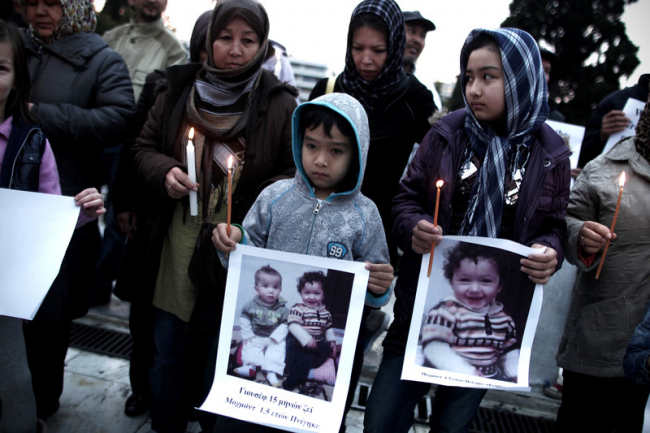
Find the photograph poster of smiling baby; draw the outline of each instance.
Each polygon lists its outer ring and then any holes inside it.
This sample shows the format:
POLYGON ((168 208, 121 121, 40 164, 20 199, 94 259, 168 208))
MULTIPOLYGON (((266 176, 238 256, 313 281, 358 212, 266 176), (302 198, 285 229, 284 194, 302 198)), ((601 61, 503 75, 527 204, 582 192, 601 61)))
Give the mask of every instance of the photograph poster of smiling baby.
POLYGON ((430 253, 423 255, 411 324, 407 344, 401 379, 463 387, 515 390, 530 390, 528 379, 531 350, 542 304, 542 285, 536 285, 521 269, 520 260, 530 254, 541 253, 544 249, 533 249, 508 240, 489 238, 458 236, 445 236, 440 244, 435 247, 431 277, 427 277, 430 253))
POLYGON ((236 250, 229 255, 229 265, 214 381, 209 394, 200 409, 249 422, 296 432, 338 432, 343 416, 369 275, 363 262, 330 259, 238 245, 236 250))

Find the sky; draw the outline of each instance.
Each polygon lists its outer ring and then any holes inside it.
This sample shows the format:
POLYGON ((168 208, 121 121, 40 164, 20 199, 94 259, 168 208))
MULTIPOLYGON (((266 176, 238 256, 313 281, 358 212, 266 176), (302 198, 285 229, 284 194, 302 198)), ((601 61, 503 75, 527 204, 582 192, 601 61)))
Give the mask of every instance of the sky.
MULTIPOLYGON (((344 67, 347 29, 352 11, 359 0, 261 0, 267 11, 270 21, 270 38, 285 45, 290 55, 299 59, 327 64, 333 72, 340 73, 344 67)), ((428 34, 425 48, 417 63, 417 74, 421 81, 430 83, 435 81, 454 82, 459 70, 459 56, 464 40, 473 28, 496 28, 508 17, 510 0, 444 0, 396 0, 403 11, 418 10, 436 25, 436 30, 428 34)), ((625 87, 635 84, 641 74, 650 72, 650 27, 647 23, 647 18, 650 14, 650 0, 642 0, 627 6, 622 19, 626 23, 628 36, 640 49, 638 54, 641 64, 628 79, 622 79, 621 86, 625 87)), ((214 0, 169 0, 166 13, 180 40, 189 40, 195 20, 203 12, 214 7, 214 0)), ((94 0, 99 10, 104 0, 94 0)))

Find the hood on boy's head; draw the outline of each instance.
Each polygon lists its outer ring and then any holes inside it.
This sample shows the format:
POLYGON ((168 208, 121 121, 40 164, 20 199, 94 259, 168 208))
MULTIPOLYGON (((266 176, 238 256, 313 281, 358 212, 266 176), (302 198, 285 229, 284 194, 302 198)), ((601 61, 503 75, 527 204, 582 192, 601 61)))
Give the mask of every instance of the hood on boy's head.
MULTIPOLYGON (((499 47, 503 68, 508 131, 511 136, 526 133, 530 133, 538 130, 548 117, 549 110, 547 101, 548 93, 539 48, 534 38, 526 32, 518 29, 510 28, 500 28, 495 30, 479 29, 472 30, 468 36, 461 51, 461 75, 462 83, 461 90, 464 102, 469 108, 465 91, 465 84, 466 62, 470 55, 471 43, 485 33, 492 38, 499 47)), ((469 115, 474 117, 473 112, 468 108, 469 115)))
POLYGON ((362 105, 354 98, 346 94, 340 93, 330 93, 299 105, 294 112, 292 119, 292 141, 294 161, 298 171, 305 182, 310 185, 309 179, 306 174, 302 162, 302 149, 304 134, 305 131, 301 130, 300 125, 303 111, 306 107, 314 105, 325 107, 339 114, 350 123, 355 133, 357 148, 357 153, 359 157, 359 173, 357 173, 357 181, 354 187, 350 190, 338 192, 337 194, 351 194, 359 191, 362 183, 366 165, 370 135, 367 115, 362 105))

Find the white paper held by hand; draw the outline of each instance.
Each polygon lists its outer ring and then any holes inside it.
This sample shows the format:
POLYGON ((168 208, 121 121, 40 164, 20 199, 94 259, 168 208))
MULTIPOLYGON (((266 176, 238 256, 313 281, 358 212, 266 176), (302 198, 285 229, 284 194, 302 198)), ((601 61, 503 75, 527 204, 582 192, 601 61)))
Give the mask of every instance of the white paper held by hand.
POLYGON ((3 246, 0 250, 0 315, 15 317, 32 320, 59 271, 65 253, 73 233, 79 214, 79 207, 75 206, 73 197, 0 189, 0 237, 3 246))

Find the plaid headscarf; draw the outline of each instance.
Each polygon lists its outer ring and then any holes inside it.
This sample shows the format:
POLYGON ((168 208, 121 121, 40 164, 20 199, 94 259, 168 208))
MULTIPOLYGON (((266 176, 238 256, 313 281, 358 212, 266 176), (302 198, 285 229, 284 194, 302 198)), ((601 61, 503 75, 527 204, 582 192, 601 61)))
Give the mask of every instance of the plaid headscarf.
POLYGON ((353 33, 355 29, 349 28, 348 35, 345 69, 342 74, 342 83, 344 91, 361 102, 368 114, 381 97, 390 92, 395 85, 399 82, 403 74, 403 56, 405 48, 405 28, 402 11, 394 0, 364 0, 353 11, 351 19, 360 14, 369 13, 376 15, 386 23, 389 32, 387 43, 388 48, 386 61, 380 74, 374 81, 368 82, 361 78, 358 72, 351 52, 353 33))
POLYGON ((469 207, 462 224, 460 234, 489 237, 499 237, 504 203, 505 186, 509 164, 527 150, 534 141, 534 135, 548 118, 547 89, 538 45, 531 35, 518 29, 502 28, 497 30, 476 29, 471 32, 466 40, 461 53, 462 96, 467 107, 468 115, 465 122, 465 128, 471 147, 475 154, 485 156, 469 198, 469 207), (486 34, 493 38, 499 47, 503 66, 506 109, 506 136, 498 136, 488 122, 481 122, 477 119, 469 106, 465 90, 467 82, 465 75, 467 66, 463 59, 469 59, 468 45, 482 34, 486 34))
MULTIPOLYGON (((63 11, 62 16, 57 26, 54 28, 51 36, 45 40, 41 38, 30 23, 30 35, 32 39, 37 45, 41 45, 53 42, 64 37, 78 33, 90 33, 94 31, 97 24, 97 20, 94 9, 94 0, 60 0, 63 11)), ((23 10, 26 11, 26 0, 20 0, 20 4, 23 10)))

